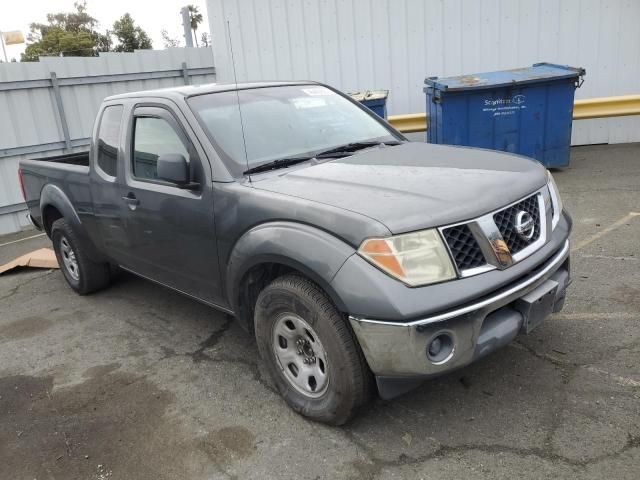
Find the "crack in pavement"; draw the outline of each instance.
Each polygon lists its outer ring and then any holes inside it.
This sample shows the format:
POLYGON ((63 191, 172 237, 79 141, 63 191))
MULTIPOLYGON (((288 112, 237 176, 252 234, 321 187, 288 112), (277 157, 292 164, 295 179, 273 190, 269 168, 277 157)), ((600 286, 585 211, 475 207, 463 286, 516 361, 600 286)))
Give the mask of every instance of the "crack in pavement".
POLYGON ((516 340, 507 346, 523 351, 525 351, 537 358, 550 363, 554 365, 563 369, 582 367, 583 365, 575 362, 565 361, 551 355, 538 352, 533 348, 516 340))
MULTIPOLYGON (((640 381, 618 375, 599 368, 592 364, 581 364, 581 363, 565 361, 548 354, 539 353, 531 347, 516 341, 509 345, 509 346, 529 353, 537 358, 550 363, 564 370, 572 369, 567 375, 572 375, 578 368, 586 370, 590 372, 606 376, 610 378, 620 385, 627 387, 636 388, 640 387, 640 381)), ((631 349, 635 346, 634 344, 622 346, 615 349, 610 350, 614 352, 631 349)))
POLYGON ((606 376, 610 378, 620 385, 628 387, 636 388, 640 387, 640 381, 618 375, 598 368, 592 365, 583 367, 588 371, 606 376))
MULTIPOLYGON (((549 413, 549 426, 543 442, 544 447, 542 448, 548 456, 556 455, 553 451, 553 439, 554 437, 561 427, 564 418, 567 411, 570 407, 569 402, 569 391, 566 387, 562 389, 562 398, 555 408, 552 408, 549 413)), ((578 371, 578 367, 577 366, 569 371, 563 370, 562 380, 564 385, 569 385, 570 383, 575 377, 578 371)))
POLYGON ((609 260, 634 261, 640 261, 640 258, 636 257, 628 256, 616 256, 597 254, 589 254, 579 253, 578 256, 582 258, 586 258, 593 259, 591 258, 609 260))
POLYGON ((607 321, 612 320, 638 320, 640 317, 639 313, 623 312, 604 312, 600 313, 588 312, 577 312, 573 313, 557 313, 553 315, 552 320, 603 320, 607 321))
POLYGON ((200 363, 204 361, 212 363, 225 363, 241 365, 249 368, 252 374, 253 380, 260 384, 265 388, 273 393, 278 394, 277 390, 269 383, 264 379, 260 371, 257 361, 252 361, 245 358, 231 356, 223 353, 219 353, 214 357, 205 353, 206 350, 215 347, 221 340, 224 335, 231 327, 236 319, 230 315, 226 315, 227 321, 219 328, 211 333, 209 337, 199 344, 199 348, 191 352, 180 354, 174 350, 165 346, 161 347, 163 351, 163 355, 162 359, 178 356, 185 356, 191 358, 194 363, 200 363))
MULTIPOLYGON (((160 360, 164 360, 176 357, 189 357, 195 363, 207 362, 212 363, 227 363, 245 366, 251 370, 253 380, 260 384, 265 388, 273 393, 278 394, 276 388, 264 379, 259 369, 258 362, 250 360, 245 358, 232 356, 223 353, 219 353, 214 357, 204 352, 214 347, 219 343, 224 335, 233 325, 235 318, 230 315, 226 314, 226 320, 221 326, 210 334, 204 341, 200 342, 198 348, 194 351, 182 353, 176 352, 174 348, 163 345, 160 346, 162 353, 160 360)), ((129 319, 125 321, 135 327, 146 331, 147 330, 129 319)), ((151 314, 147 312, 151 316, 159 316, 156 314, 151 314)))
MULTIPOLYGON (((453 454, 474 451, 493 454, 500 453, 509 453, 521 457, 532 456, 552 462, 560 463, 573 467, 583 467, 620 456, 628 450, 640 447, 640 435, 636 436, 627 432, 627 442, 617 451, 580 460, 570 458, 556 453, 553 448, 553 437, 560 427, 563 417, 569 406, 568 396, 565 394, 563 401, 551 411, 548 431, 543 442, 544 446, 527 448, 496 444, 472 444, 446 445, 439 443, 434 451, 415 457, 403 453, 395 460, 389 460, 378 457, 373 449, 363 440, 357 437, 355 433, 347 428, 343 430, 344 437, 364 454, 366 458, 373 466, 371 479, 377 477, 384 468, 394 468, 419 464, 437 458, 444 458, 453 454)), ((563 371, 563 384, 568 384, 581 367, 591 371, 589 365, 583 365, 578 363, 561 360, 549 355, 540 353, 529 347, 514 341, 511 345, 555 366, 563 371)), ((426 419, 429 416, 400 405, 404 409, 426 419)), ((595 371, 595 373, 602 373, 605 371, 595 371)))
POLYGON ((50 270, 45 273, 41 275, 35 276, 23 282, 16 285, 9 290, 9 293, 0 297, 0 301, 7 299, 11 297, 17 293, 21 288, 35 281, 45 277, 53 273, 55 270, 50 270))
POLYGON ((525 448, 496 444, 469 444, 449 445, 439 444, 433 452, 414 457, 401 453, 396 460, 387 460, 377 457, 371 448, 358 438, 350 430, 344 430, 344 436, 358 449, 362 451, 367 459, 375 468, 372 474, 372 478, 377 477, 383 468, 395 468, 420 464, 433 459, 444 458, 452 455, 476 451, 492 454, 507 453, 522 457, 532 456, 555 463, 560 463, 570 466, 583 468, 602 461, 616 458, 629 450, 640 447, 640 436, 628 435, 625 445, 618 451, 582 460, 575 460, 555 453, 549 448, 543 448, 537 447, 525 448))
POLYGON ((192 358, 194 363, 199 363, 206 360, 214 360, 203 352, 206 351, 204 350, 215 347, 222 337, 230 328, 234 320, 232 316, 226 314, 226 320, 221 327, 211 333, 209 337, 199 344, 199 348, 192 352, 186 353, 184 355, 192 358))

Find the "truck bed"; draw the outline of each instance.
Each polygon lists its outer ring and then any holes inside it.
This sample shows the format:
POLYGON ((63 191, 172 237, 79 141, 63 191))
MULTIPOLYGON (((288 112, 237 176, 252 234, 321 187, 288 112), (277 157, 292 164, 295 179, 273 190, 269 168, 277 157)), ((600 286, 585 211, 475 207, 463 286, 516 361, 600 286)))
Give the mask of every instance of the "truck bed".
POLYGON ((86 151, 73 153, 54 156, 45 157, 32 160, 39 162, 52 162, 60 164, 67 164, 81 166, 89 166, 89 150, 86 151))
POLYGON ((89 187, 89 151, 74 153, 20 161, 21 176, 24 188, 25 200, 29 208, 31 219, 36 226, 42 226, 42 213, 40 209, 40 200, 43 188, 47 186, 56 187, 64 192, 75 205, 80 206, 80 210, 86 210, 91 204, 91 197, 89 187))

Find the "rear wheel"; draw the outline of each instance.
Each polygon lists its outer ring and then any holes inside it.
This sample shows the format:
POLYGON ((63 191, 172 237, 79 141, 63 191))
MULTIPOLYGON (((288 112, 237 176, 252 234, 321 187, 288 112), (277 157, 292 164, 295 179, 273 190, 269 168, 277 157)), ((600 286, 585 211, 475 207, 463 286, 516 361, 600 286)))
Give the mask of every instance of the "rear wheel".
POLYGON ((71 288, 81 295, 90 293, 105 287, 109 284, 110 276, 109 264, 92 262, 87 256, 82 244, 75 232, 65 219, 61 218, 53 223, 51 229, 51 238, 59 266, 67 282, 71 288))
POLYGON ((261 357, 285 401, 297 412, 314 420, 337 425, 345 423, 370 396, 371 375, 357 343, 344 317, 335 307, 329 298, 316 284, 298 275, 286 275, 273 281, 258 296, 255 315, 255 332, 261 357))

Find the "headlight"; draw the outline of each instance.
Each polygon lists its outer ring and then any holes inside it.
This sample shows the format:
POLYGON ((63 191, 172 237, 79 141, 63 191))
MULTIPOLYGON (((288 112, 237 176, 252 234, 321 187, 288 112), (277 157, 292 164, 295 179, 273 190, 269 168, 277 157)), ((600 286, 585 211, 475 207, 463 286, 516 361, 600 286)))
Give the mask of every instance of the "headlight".
POLYGON ((547 175, 548 181, 547 185, 549 190, 551 199, 553 212, 552 221, 552 230, 554 230, 560 218, 561 213, 563 209, 563 206, 559 191, 551 173, 547 170, 547 175))
POLYGON ((379 269, 410 286, 418 286, 452 279, 456 277, 455 271, 446 248, 443 243, 439 234, 435 229, 383 238, 368 239, 363 242, 358 251, 360 255, 379 269))

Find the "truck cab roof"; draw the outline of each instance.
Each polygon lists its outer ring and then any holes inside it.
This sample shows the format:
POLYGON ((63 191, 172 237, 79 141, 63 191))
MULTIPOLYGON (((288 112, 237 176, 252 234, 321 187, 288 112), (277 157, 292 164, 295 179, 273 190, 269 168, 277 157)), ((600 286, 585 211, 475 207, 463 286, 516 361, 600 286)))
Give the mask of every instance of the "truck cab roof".
POLYGON ((228 91, 262 88, 291 85, 318 85, 318 82, 308 81, 264 81, 262 82, 251 82, 235 83, 231 82, 219 83, 212 83, 197 85, 188 85, 141 91, 113 95, 105 98, 105 101, 132 98, 157 97, 177 99, 181 99, 193 96, 228 91))

